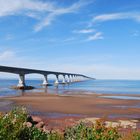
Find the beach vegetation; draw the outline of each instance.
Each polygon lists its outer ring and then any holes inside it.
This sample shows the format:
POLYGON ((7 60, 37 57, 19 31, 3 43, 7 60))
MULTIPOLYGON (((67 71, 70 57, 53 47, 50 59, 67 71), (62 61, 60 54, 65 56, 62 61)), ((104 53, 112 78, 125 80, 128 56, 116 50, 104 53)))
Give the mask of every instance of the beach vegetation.
POLYGON ((61 133, 57 131, 53 130, 45 130, 44 132, 43 128, 37 128, 35 124, 33 123, 31 117, 29 120, 29 116, 27 111, 26 108, 22 107, 16 107, 16 108, 7 113, 0 113, 0 140, 140 140, 140 134, 139 132, 135 132, 126 136, 122 136, 119 131, 117 127, 106 127, 104 123, 104 121, 100 120, 96 121, 96 123, 91 125, 82 122, 71 127, 65 129, 63 133, 61 131, 61 133))
POLYGON ((73 127, 66 129, 65 133, 64 134, 65 139, 68 140, 117 140, 121 137, 118 132, 117 128, 109 127, 105 127, 104 123, 101 121, 97 121, 95 125, 89 126, 85 125, 87 124, 81 123, 73 127))
POLYGON ((5 114, 0 113, 0 140, 59 140, 60 136, 55 132, 56 133, 48 133, 44 132, 37 128, 33 125, 31 127, 26 125, 26 123, 28 119, 28 115, 27 110, 23 107, 16 107, 16 108, 9 112, 5 114))
POLYGON ((140 133, 138 132, 134 132, 133 134, 134 140, 140 140, 140 133))

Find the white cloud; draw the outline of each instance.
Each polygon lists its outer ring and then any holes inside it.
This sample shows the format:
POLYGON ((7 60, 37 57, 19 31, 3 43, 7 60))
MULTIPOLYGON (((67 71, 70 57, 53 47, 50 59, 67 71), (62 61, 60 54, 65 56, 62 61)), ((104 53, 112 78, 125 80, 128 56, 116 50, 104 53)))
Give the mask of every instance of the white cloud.
POLYGON ((134 20, 138 22, 140 22, 140 13, 138 12, 122 12, 118 13, 112 13, 104 14, 96 16, 93 18, 93 22, 101 22, 114 20, 129 19, 134 20))
POLYGON ((35 26, 34 30, 37 32, 39 31, 46 26, 49 26, 55 18, 55 16, 52 12, 52 14, 49 14, 48 16, 35 26))
POLYGON ((13 0, 15 1, 11 0, 0 0, 0 6, 1 4, 0 12, 0 16, 7 16, 9 15, 22 14, 20 13, 26 10, 37 11, 35 12, 40 11, 38 12, 46 11, 50 12, 54 10, 54 5, 52 3, 46 2, 44 3, 40 1, 34 0, 35 1, 31 0, 13 0))
POLYGON ((12 50, 4 50, 6 51, 1 51, 0 54, 0 65, 13 66, 18 66, 16 67, 21 66, 21 67, 24 66, 24 62, 26 65, 26 62, 29 60, 24 61, 26 60, 21 56, 18 55, 18 53, 12 50))
POLYGON ((5 51, 1 53, 0 56, 0 61, 5 61, 13 59, 15 57, 15 53, 12 51, 5 51))
POLYGON ((0 7, 1 5, 0 12, 0 17, 6 16, 17 15, 22 15, 27 16, 33 18, 34 18, 37 20, 39 20, 39 22, 35 27, 35 31, 39 31, 43 28, 51 24, 56 18, 56 17, 64 14, 73 13, 77 12, 81 7, 85 6, 93 1, 91 1, 91 0, 87 2, 86 0, 80 0, 77 2, 67 7, 58 7, 56 3, 49 1, 50 2, 45 2, 37 0, 0 0, 0 7))
POLYGON ((75 30, 72 32, 76 33, 80 33, 84 34, 91 33, 95 32, 95 29, 83 29, 81 30, 75 30))
POLYGON ((104 39, 102 32, 99 32, 95 33, 95 34, 88 37, 87 41, 98 40, 104 39))
POLYGON ((87 2, 83 0, 80 0, 76 3, 75 3, 69 7, 65 8, 58 8, 56 9, 52 12, 48 14, 48 16, 43 19, 39 24, 35 26, 35 31, 39 31, 44 27, 49 25, 53 22, 51 21, 54 21, 56 17, 61 15, 70 13, 74 13, 81 8, 81 7, 86 5, 90 3, 90 2, 91 1, 87 2))

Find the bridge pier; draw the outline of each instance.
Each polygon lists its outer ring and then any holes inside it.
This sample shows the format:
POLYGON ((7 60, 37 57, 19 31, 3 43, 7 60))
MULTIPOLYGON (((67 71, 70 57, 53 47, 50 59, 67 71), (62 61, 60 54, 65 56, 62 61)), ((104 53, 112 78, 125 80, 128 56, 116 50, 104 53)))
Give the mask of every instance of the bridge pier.
POLYGON ((77 82, 76 75, 73 75, 74 82, 77 82))
POLYGON ((26 87, 25 82, 25 75, 23 74, 19 74, 19 81, 17 87, 20 88, 25 88, 26 87))
POLYGON ((74 75, 74 82, 77 82, 77 77, 78 76, 74 75))
POLYGON ((58 85, 59 83, 59 75, 56 75, 55 85, 58 85))
POLYGON ((43 85, 49 85, 47 77, 50 74, 52 74, 56 76, 55 84, 58 85, 59 83, 59 75, 62 75, 63 77, 62 83, 69 83, 85 80, 89 79, 93 79, 95 78, 88 77, 84 75, 71 73, 57 72, 52 71, 38 70, 34 69, 22 68, 12 67, 4 66, 0 66, 0 72, 4 72, 11 73, 19 75, 19 79, 18 83, 16 87, 14 87, 12 88, 24 90, 27 89, 31 89, 35 88, 31 86, 27 86, 25 83, 25 75, 28 74, 36 73, 39 74, 44 75, 44 78, 43 85))
POLYGON ((43 85, 45 86, 49 85, 48 80, 48 79, 47 75, 44 75, 43 85))
POLYGON ((75 82, 74 75, 72 75, 71 78, 72 82, 75 82))
POLYGON ((75 76, 71 75, 71 82, 74 82, 74 77, 75 76))
POLYGON ((64 74, 63 77, 62 84, 66 84, 66 79, 64 74))
POLYGON ((71 79, 69 74, 68 80, 70 84, 71 83, 71 79))
POLYGON ((74 82, 74 79, 72 74, 71 77, 71 82, 74 82))
POLYGON ((70 78, 68 74, 67 77, 66 82, 69 83, 70 83, 70 78))

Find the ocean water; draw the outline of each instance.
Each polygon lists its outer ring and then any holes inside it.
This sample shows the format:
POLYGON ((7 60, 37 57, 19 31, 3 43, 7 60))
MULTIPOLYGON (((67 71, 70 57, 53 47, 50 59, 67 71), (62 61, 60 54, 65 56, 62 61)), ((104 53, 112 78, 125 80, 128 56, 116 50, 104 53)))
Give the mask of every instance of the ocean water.
POLYGON ((11 89, 11 87, 17 85, 18 81, 19 80, 4 79, 0 79, 0 97, 7 96, 20 96, 27 92, 33 93, 34 92, 38 92, 42 91, 47 93, 47 91, 54 93, 54 90, 59 93, 60 93, 61 95, 62 91, 75 90, 83 90, 90 91, 98 93, 106 93, 113 94, 117 93, 122 94, 139 94, 140 96, 140 80, 87 80, 85 81, 72 83, 67 85, 63 85, 61 84, 58 86, 57 87, 53 85, 54 82, 54 80, 50 80, 49 83, 53 84, 52 85, 46 88, 42 86, 41 87, 42 81, 43 80, 26 80, 26 85, 34 86, 35 88, 36 89, 25 91, 11 89))

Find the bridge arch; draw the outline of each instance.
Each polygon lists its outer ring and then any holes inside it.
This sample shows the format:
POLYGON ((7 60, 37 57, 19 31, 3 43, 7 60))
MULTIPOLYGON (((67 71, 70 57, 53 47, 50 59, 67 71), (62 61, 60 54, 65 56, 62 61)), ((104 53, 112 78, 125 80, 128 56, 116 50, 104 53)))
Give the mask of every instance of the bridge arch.
POLYGON ((0 72, 9 73, 15 74, 16 76, 16 74, 19 75, 19 80, 18 87, 26 87, 25 80, 25 75, 27 79, 28 75, 39 75, 39 77, 43 77, 42 76, 44 77, 44 82, 42 83, 48 83, 48 76, 52 75, 54 76, 56 80, 55 79, 55 84, 59 84, 59 79, 60 75, 62 75, 64 80, 62 81, 66 81, 66 76, 67 78, 69 81, 69 82, 73 82, 74 78, 75 80, 74 76, 78 76, 83 77, 87 79, 87 78, 94 79, 83 75, 71 73, 58 72, 50 71, 38 70, 34 69, 20 68, 12 67, 4 66, 0 66, 0 72))
POLYGON ((40 85, 41 85, 42 82, 43 84, 44 75, 43 75, 39 73, 27 73, 29 74, 25 74, 26 84, 27 85, 28 85, 32 84, 33 86, 40 85))

